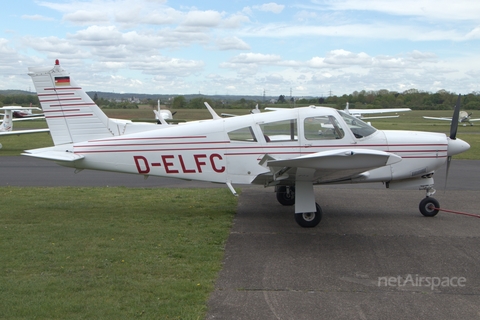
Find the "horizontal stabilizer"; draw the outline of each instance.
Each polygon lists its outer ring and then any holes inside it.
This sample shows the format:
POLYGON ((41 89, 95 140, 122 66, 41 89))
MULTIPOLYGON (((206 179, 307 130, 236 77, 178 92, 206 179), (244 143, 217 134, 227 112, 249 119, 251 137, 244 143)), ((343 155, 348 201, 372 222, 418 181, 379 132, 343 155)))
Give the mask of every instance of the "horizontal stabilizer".
POLYGON ((22 155, 38 158, 49 160, 58 161, 69 162, 73 162, 84 158, 85 156, 66 151, 59 151, 52 148, 42 148, 40 149, 26 150, 22 155))

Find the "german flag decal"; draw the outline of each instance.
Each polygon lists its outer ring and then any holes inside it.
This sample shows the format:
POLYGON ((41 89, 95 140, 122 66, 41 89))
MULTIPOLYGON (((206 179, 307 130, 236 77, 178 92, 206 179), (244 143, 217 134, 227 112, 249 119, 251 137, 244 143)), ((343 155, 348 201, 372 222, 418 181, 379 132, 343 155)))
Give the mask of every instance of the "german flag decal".
POLYGON ((55 77, 55 86, 69 86, 70 84, 70 80, 69 76, 64 76, 62 77, 55 77))

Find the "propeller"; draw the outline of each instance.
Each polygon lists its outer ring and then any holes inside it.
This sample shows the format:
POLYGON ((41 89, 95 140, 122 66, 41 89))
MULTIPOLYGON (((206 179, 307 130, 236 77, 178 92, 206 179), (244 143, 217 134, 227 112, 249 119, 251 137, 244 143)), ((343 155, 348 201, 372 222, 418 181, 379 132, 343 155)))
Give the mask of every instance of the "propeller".
POLYGON ((454 113, 452 119, 450 131, 450 139, 454 140, 457 138, 456 137, 458 126, 459 117, 461 100, 461 95, 459 94, 456 105, 455 106, 454 113))
MULTIPOLYGON (((450 139, 452 140, 456 140, 457 130, 458 129, 459 117, 461 102, 461 96, 459 93, 458 97, 457 102, 454 109, 454 113, 452 118, 450 132, 450 139)), ((447 157, 447 163, 446 174, 444 190, 446 190, 446 188, 449 172, 452 157, 451 155, 447 157)))

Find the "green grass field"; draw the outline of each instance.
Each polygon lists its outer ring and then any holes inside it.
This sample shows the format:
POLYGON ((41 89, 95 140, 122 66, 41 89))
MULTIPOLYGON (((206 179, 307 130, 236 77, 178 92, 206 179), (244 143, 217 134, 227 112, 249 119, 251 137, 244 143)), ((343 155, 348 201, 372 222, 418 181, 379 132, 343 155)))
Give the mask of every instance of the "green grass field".
POLYGON ((228 236, 236 206, 236 200, 227 189, 193 189, 63 188, 26 188, 0 187, 0 253, 1 261, 0 288, 0 319, 204 319, 206 311, 206 303, 220 269, 226 240, 228 236))

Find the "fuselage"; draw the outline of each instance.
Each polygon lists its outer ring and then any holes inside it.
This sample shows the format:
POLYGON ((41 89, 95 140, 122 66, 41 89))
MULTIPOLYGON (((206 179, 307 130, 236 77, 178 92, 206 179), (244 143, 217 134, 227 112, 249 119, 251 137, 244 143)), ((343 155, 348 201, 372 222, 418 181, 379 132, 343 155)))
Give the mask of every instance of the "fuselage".
MULTIPOLYGON (((144 175, 237 184, 263 183, 255 177, 269 174, 270 169, 261 163, 267 157, 274 159, 287 159, 333 149, 372 149, 395 154, 403 159, 399 162, 371 170, 350 182, 373 182, 409 179, 426 175, 433 172, 445 162, 448 156, 449 141, 445 134, 411 131, 377 130, 357 119, 334 109, 314 106, 310 107, 260 113, 236 117, 202 121, 180 125, 173 125, 159 129, 112 138, 95 140, 68 145, 69 151, 85 157, 79 161, 60 164, 82 169, 104 170, 144 175)), ((319 184, 326 182, 319 179, 314 183, 319 184)))

